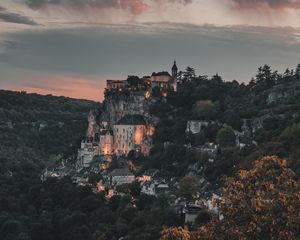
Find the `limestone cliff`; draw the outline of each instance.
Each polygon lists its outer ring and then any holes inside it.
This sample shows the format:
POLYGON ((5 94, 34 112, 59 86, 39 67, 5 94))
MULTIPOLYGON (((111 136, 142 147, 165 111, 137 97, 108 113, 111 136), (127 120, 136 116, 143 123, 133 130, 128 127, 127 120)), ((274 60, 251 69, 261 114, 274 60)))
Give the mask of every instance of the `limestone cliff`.
POLYGON ((153 97, 147 98, 144 96, 144 92, 133 92, 125 94, 111 94, 106 96, 104 103, 104 111, 101 116, 100 121, 104 121, 108 122, 111 127, 119 120, 126 115, 132 115, 136 114, 143 115, 146 119, 150 119, 149 110, 150 106, 156 101, 153 97))

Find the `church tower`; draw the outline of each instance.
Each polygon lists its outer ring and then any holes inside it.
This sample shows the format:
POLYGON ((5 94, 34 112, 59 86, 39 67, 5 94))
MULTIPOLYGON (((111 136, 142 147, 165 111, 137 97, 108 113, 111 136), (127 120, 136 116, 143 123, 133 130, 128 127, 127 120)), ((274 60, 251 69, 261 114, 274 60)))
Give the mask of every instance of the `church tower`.
POLYGON ((172 69, 173 86, 173 89, 176 93, 177 89, 177 84, 178 78, 177 80, 178 74, 178 68, 176 64, 176 60, 174 60, 174 63, 172 69))
POLYGON ((176 60, 174 60, 174 63, 172 69, 172 74, 173 80, 177 79, 178 69, 176 64, 176 60))

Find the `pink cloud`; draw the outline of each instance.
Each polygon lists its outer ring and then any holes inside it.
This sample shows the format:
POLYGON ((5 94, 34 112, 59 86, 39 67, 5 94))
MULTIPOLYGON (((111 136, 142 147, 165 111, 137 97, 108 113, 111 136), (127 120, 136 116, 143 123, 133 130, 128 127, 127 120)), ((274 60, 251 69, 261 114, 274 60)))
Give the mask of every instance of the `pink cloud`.
POLYGON ((122 8, 125 9, 129 9, 132 14, 137 15, 141 14, 146 10, 147 6, 142 0, 121 0, 120 3, 122 8))

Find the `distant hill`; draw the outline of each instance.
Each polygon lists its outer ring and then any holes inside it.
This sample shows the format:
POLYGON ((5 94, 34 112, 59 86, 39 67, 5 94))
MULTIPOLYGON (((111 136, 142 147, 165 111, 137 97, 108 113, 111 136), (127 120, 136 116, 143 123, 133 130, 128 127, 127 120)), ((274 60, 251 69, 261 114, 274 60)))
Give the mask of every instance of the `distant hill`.
POLYGON ((37 94, 28 94, 25 92, 19 92, 0 90, 0 173, 4 174, 8 171, 14 173, 21 171, 24 167, 30 171, 35 171, 39 172, 41 168, 62 156, 72 158, 77 144, 84 135, 86 130, 87 122, 87 115, 91 109, 99 108, 100 104, 96 102, 85 100, 81 100, 64 97, 57 97, 49 95, 45 96, 37 94), (28 165, 27 167, 21 165, 28 165))

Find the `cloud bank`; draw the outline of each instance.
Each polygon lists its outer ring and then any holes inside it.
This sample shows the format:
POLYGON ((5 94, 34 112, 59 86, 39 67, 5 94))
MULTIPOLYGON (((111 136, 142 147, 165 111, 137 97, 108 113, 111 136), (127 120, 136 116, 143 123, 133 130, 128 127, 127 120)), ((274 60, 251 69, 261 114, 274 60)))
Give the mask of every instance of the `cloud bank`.
POLYGON ((20 0, 27 9, 39 14, 39 19, 50 20, 51 22, 70 23, 106 23, 117 24, 159 22, 185 23, 201 25, 205 24, 224 25, 245 25, 268 26, 287 26, 300 27, 300 0, 215 0, 211 1, 203 0, 20 0))
POLYGON ((173 4, 175 3, 184 5, 193 2, 193 0, 26 0, 26 4, 31 8, 37 10, 44 10, 48 8, 55 7, 59 6, 60 7, 72 9, 72 10, 85 11, 88 9, 98 10, 107 9, 107 8, 127 10, 134 15, 138 15, 141 14, 149 8, 151 8, 151 5, 156 4, 162 5, 164 3, 169 3, 173 4))
POLYGON ((294 27, 300 27, 300 0, 209 0, 211 1, 203 0, 2 0, 1 4, 8 10, 0 10, 2 21, 21 23, 32 25, 36 23, 42 25, 46 28, 64 27, 68 26, 72 27, 80 25, 101 24, 138 24, 168 22, 171 23, 182 23, 200 25, 210 24, 219 26, 238 25, 277 27, 289 26, 294 27))
POLYGON ((14 13, 7 11, 4 7, 0 6, 0 21, 8 22, 13 23, 29 25, 37 25, 37 23, 33 21, 33 20, 26 16, 24 16, 20 14, 14 13))

